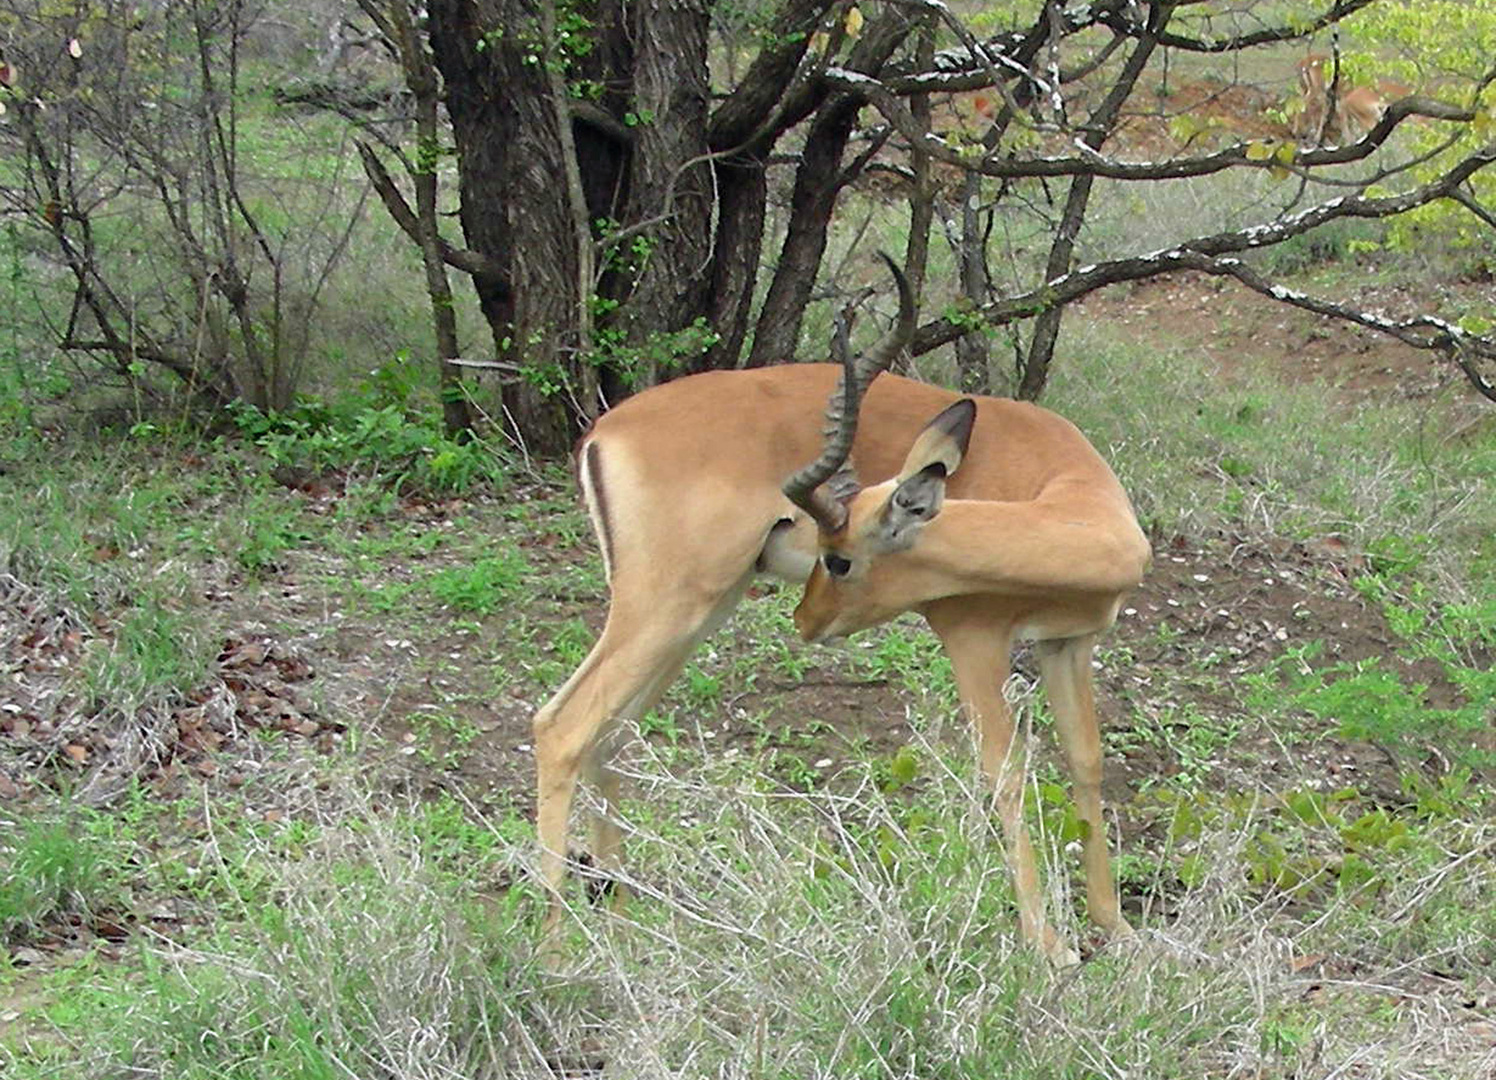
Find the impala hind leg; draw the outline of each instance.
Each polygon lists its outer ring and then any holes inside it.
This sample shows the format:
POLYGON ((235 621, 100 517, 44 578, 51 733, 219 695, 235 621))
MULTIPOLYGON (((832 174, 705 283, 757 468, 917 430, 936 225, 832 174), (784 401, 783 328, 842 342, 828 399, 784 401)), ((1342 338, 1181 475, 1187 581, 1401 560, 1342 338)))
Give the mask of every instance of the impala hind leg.
POLYGON ((1016 731, 1002 690, 1010 668, 1011 622, 952 604, 933 604, 924 612, 951 660, 962 702, 977 730, 983 775, 992 784, 1014 890, 1021 936, 1058 967, 1078 963, 1079 956, 1065 945, 1046 920, 1036 859, 1023 814, 1026 756, 1024 741, 1016 731))
MULTIPOLYGON (((628 727, 637 721, 654 706, 679 673, 695 644, 713 632, 715 619, 709 618, 696 634, 661 665, 656 676, 619 710, 614 718, 604 722, 603 729, 581 767, 581 778, 593 787, 598 799, 589 821, 590 852, 593 865, 601 874, 615 910, 620 909, 628 898, 628 890, 620 875, 622 860, 622 832, 617 816, 621 790, 621 777, 611 764, 619 747, 625 740, 628 727)), ((729 608, 738 597, 735 593, 722 602, 729 608)))
POLYGON ((653 605, 646 611, 614 605, 598 642, 575 673, 534 718, 534 741, 537 772, 537 822, 541 878, 551 897, 546 923, 548 931, 558 923, 562 910, 561 889, 566 873, 568 824, 578 781, 584 777, 597 784, 602 802, 592 821, 593 856, 602 871, 617 871, 622 839, 614 816, 620 787, 618 775, 609 764, 621 725, 647 712, 673 680, 696 643, 735 607, 747 575, 725 588, 689 595, 683 590, 672 597, 644 596, 653 605))
POLYGON ((1036 652, 1059 739, 1072 777, 1074 803, 1079 819, 1084 822, 1083 853, 1088 910, 1092 920, 1112 937, 1129 936, 1133 932, 1121 914, 1117 891, 1110 867, 1105 822, 1103 818, 1100 791, 1104 758, 1095 708, 1091 661, 1095 639, 1093 634, 1079 637, 1038 643, 1036 652))
POLYGON ((537 832, 539 841, 541 880, 552 896, 545 925, 552 929, 561 915, 561 888, 566 874, 568 826, 578 781, 584 776, 599 783, 601 803, 593 827, 594 856, 601 870, 611 871, 617 868, 621 846, 618 826, 608 819, 616 807, 619 786, 617 774, 606 764, 610 742, 628 707, 640 702, 647 709, 649 688, 667 684, 679 668, 689 645, 674 632, 638 631, 621 641, 612 619, 583 665, 534 719, 534 741, 537 776, 537 832))

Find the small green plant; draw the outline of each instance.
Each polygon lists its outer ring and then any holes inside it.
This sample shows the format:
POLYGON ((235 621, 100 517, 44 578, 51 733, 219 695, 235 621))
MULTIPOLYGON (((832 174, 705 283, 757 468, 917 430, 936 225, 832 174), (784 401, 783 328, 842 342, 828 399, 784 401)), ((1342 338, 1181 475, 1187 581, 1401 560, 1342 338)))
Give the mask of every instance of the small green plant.
POLYGON ((766 766, 767 773, 792 790, 811 791, 821 783, 821 774, 803 755, 784 749, 776 749, 770 753, 766 766))
POLYGON ((454 713, 419 713, 411 719, 412 732, 417 736, 416 749, 422 761, 433 768, 450 769, 460 765, 481 732, 471 720, 454 713))
POLYGON ((239 519, 243 534, 235 555, 237 561, 245 569, 257 574, 274 572, 282 567, 284 554, 304 545, 311 537, 311 532, 298 507, 280 504, 265 499, 247 505, 239 519))
POLYGON ((640 735, 646 737, 659 736, 672 745, 679 744, 683 734, 673 710, 654 709, 638 720, 638 728, 640 735))
POLYGON ((504 821, 499 830, 474 818, 461 802, 443 794, 403 821, 425 857, 448 885, 470 889, 475 886, 473 867, 486 865, 499 853, 507 842, 518 842, 521 835, 528 837, 528 824, 521 821, 504 821))
POLYGON ((58 820, 40 820, 21 823, 0 819, 0 836, 10 837, 0 841, 0 941, 11 943, 25 940, 53 921, 67 914, 84 914, 109 906, 117 899, 110 869, 112 863, 104 847, 87 831, 58 820))
POLYGON ((1199 790, 1205 785, 1240 734, 1240 720, 1230 716, 1211 716, 1191 702, 1156 709, 1150 708, 1137 711, 1128 725, 1110 730, 1106 735, 1107 743, 1117 752, 1145 748, 1164 757, 1167 768, 1158 775, 1150 775, 1142 781, 1145 790, 1156 784, 1165 784, 1185 790, 1199 790))
POLYGON ((683 693, 688 704, 699 709, 708 708, 721 702, 723 693, 723 682, 721 677, 693 663, 687 666, 683 678, 683 693))
POLYGON ((437 572, 426 582, 430 592, 444 605, 456 611, 484 616, 493 614, 511 597, 514 591, 526 577, 528 566, 522 554, 516 549, 501 550, 499 554, 480 559, 466 566, 451 567, 437 572))

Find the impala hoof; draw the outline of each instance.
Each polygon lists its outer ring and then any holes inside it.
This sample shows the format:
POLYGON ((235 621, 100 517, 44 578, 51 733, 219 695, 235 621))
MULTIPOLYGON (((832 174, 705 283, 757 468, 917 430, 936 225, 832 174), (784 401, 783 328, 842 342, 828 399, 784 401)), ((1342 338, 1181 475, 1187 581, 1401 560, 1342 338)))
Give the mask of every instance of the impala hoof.
POLYGON ((1077 966, 1081 963, 1081 956, 1077 951, 1065 945, 1057 945, 1045 950, 1046 956, 1051 965, 1059 971, 1077 966))

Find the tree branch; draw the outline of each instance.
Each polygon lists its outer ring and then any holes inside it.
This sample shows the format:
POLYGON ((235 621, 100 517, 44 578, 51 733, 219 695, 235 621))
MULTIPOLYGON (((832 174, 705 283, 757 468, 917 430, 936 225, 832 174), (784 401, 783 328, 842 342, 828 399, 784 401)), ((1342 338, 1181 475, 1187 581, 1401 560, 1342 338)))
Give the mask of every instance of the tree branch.
MULTIPOLYGON (((386 209, 401 230, 415 243, 420 244, 420 231, 418 219, 371 145, 360 138, 356 143, 365 172, 386 209)), ((476 251, 454 248, 445 240, 439 240, 443 261, 454 268, 473 276, 489 276, 500 281, 504 277, 498 265, 486 256, 476 251)))
POLYGON ((717 150, 739 146, 747 142, 768 122, 794 80, 806 52, 814 30, 832 4, 829 0, 787 0, 775 14, 771 24, 777 31, 775 43, 764 48, 755 58, 737 88, 713 111, 708 130, 708 145, 717 150))
POLYGON ((919 328, 909 350, 918 356, 970 332, 974 320, 996 327, 1033 316, 1056 305, 1067 304, 1106 285, 1152 277, 1182 269, 1197 269, 1210 260, 1248 250, 1270 247, 1340 218, 1384 218, 1445 198, 1451 198, 1477 172, 1496 161, 1496 141, 1462 159, 1444 175, 1410 192, 1386 197, 1339 197, 1278 221, 1241 230, 1202 237, 1147 255, 1108 261, 1079 268, 1018 295, 996 300, 973 312, 934 320, 919 328))
MULTIPOLYGON (((981 89, 994 84, 994 70, 1004 71, 1015 77, 1033 79, 1030 66, 1041 48, 1053 40, 1066 38, 1098 25, 1107 17, 1118 15, 1129 6, 1129 0, 1104 0, 1098 3, 1069 5, 1057 11, 1042 11, 1029 29, 992 36, 973 47, 973 40, 963 36, 963 47, 937 51, 928 66, 908 61, 890 64, 885 73, 887 84, 901 95, 922 91, 939 92, 981 89)), ((944 5, 930 0, 905 0, 911 7, 940 10, 942 20, 953 26, 944 5)))
MULTIPOLYGON (((1115 129, 1123 107, 1143 73, 1158 43, 1158 36, 1172 11, 1166 8, 1150 18, 1146 32, 1135 39, 1135 45, 1104 99, 1088 117, 1078 146, 1096 153, 1115 129)), ((1053 236, 1045 273, 1058 274, 1070 265, 1075 244, 1084 222, 1095 180, 1095 174, 1085 172, 1075 177, 1069 187, 1061 217, 1053 236)), ((1049 365, 1058 336, 1064 306, 1056 306, 1041 313, 1036 320, 1028 354, 1023 364, 1017 396, 1025 400, 1037 400, 1046 384, 1049 365)))
MULTIPOLYGON (((1337 0, 1332 6, 1311 22, 1270 28, 1242 35, 1220 38, 1194 38, 1173 34, 1161 35, 1160 42, 1163 46, 1189 52, 1222 54, 1249 48, 1304 38, 1343 20, 1377 0, 1337 0)), ((1119 24, 1115 29, 1124 33, 1119 24)))
MULTIPOLYGON (((1283 164, 1275 159, 1254 159, 1248 155, 1252 142, 1240 143, 1208 155, 1155 162, 1124 162, 1107 158, 1080 142, 1081 155, 1069 157, 978 159, 955 148, 938 135, 920 130, 907 106, 889 87, 873 77, 839 68, 827 69, 823 80, 872 103, 896 130, 929 157, 955 167, 1005 179, 1072 176, 1082 175, 1132 181, 1187 178, 1208 175, 1235 167, 1275 168, 1283 164)), ((1412 96, 1390 103, 1381 119, 1357 142, 1341 146, 1296 151, 1293 164, 1303 168, 1362 160, 1382 145, 1393 130, 1411 115, 1466 123, 1475 119, 1475 111, 1425 97, 1412 96)))
POLYGON ((1477 360, 1496 361, 1496 338, 1471 333, 1452 323, 1434 316, 1422 315, 1403 320, 1392 320, 1381 315, 1305 294, 1267 280, 1240 260, 1233 258, 1213 259, 1201 256, 1191 268, 1217 276, 1230 276, 1257 292, 1276 301, 1321 315, 1347 321, 1389 335, 1414 348, 1435 351, 1457 366, 1476 390, 1491 401, 1496 402, 1496 385, 1478 369, 1477 360))

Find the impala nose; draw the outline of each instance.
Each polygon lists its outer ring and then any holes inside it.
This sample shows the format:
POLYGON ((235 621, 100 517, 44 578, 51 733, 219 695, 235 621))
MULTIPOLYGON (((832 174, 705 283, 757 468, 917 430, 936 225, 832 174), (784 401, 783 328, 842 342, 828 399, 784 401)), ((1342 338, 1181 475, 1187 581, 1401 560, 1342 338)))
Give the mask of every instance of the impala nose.
POLYGON ((802 640, 809 643, 816 641, 816 629, 808 620, 803 617, 797 608, 794 618, 795 627, 802 640))
POLYGON ((793 617, 796 629, 803 640, 808 643, 813 643, 822 640, 826 627, 824 620, 818 618, 810 612, 803 601, 796 609, 793 617))
POLYGON ((832 644, 844 640, 846 635, 836 631, 834 619, 812 612, 803 601, 795 611, 794 618, 796 628, 802 639, 807 643, 832 644))

